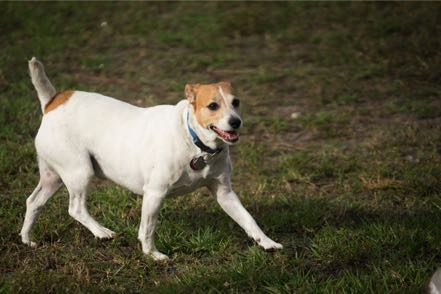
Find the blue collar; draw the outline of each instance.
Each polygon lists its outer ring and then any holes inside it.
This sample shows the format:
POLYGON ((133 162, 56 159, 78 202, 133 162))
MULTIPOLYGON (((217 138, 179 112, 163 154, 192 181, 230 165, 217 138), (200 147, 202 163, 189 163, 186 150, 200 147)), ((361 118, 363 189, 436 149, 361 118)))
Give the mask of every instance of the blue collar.
POLYGON ((198 147, 203 151, 213 155, 218 153, 222 151, 222 148, 219 148, 213 149, 205 145, 200 139, 197 135, 195 131, 190 127, 189 120, 189 112, 187 112, 187 124, 188 130, 192 138, 194 144, 198 147))

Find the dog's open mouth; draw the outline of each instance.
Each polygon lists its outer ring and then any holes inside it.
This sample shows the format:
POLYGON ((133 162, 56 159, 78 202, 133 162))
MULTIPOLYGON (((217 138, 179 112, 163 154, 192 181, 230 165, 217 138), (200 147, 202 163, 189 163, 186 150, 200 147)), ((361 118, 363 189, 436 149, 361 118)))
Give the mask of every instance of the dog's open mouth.
POLYGON ((220 129, 213 125, 211 125, 210 128, 212 130, 221 138, 225 141, 233 143, 238 141, 239 140, 239 136, 238 132, 234 131, 225 131, 220 129))

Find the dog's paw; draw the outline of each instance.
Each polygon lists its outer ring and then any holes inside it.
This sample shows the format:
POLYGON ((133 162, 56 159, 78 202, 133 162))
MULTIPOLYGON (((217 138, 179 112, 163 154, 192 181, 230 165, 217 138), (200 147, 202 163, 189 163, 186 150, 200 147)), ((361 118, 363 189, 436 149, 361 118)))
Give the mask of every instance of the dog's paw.
POLYGON ((260 246, 267 251, 274 251, 278 250, 283 249, 283 245, 272 240, 268 238, 264 238, 266 239, 261 240, 258 242, 259 246, 260 246))
POLYGON ((170 258, 166 255, 158 251, 153 251, 147 254, 152 257, 155 261, 164 261, 169 259, 170 258))
POLYGON ((117 234, 111 230, 104 227, 102 227, 92 233, 94 234, 96 238, 103 239, 111 239, 117 234))
POLYGON ((37 247, 37 243, 30 240, 22 239, 22 243, 23 243, 29 246, 34 248, 37 247))

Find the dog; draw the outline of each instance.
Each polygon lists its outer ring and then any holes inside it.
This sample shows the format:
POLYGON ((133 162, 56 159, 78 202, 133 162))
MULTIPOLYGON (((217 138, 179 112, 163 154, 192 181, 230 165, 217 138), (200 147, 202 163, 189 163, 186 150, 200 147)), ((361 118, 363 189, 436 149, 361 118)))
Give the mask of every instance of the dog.
POLYGON ((33 56, 28 65, 32 82, 37 92, 43 114, 42 122, 35 139, 40 177, 39 183, 31 195, 27 198, 25 219, 20 233, 22 242, 31 246, 37 246, 30 238, 31 229, 42 207, 65 184, 69 194, 69 215, 89 229, 96 238, 107 239, 114 237, 115 233, 97 222, 87 211, 87 195, 88 185, 93 176, 107 178, 137 194, 143 195, 141 219, 138 236, 144 253, 156 260, 163 260, 169 258, 155 247, 154 234, 160 208, 166 196, 185 194, 203 186, 207 187, 216 198, 223 210, 253 239, 266 250, 283 249, 282 245, 270 239, 259 227, 254 219, 243 206, 231 186, 231 175, 232 169, 229 153, 229 146, 238 142, 242 121, 239 113, 240 101, 232 92, 232 85, 227 82, 208 84, 186 84, 184 99, 175 105, 161 105, 145 108, 138 107, 101 94, 78 91, 66 91, 57 93, 47 76, 42 63, 33 56))

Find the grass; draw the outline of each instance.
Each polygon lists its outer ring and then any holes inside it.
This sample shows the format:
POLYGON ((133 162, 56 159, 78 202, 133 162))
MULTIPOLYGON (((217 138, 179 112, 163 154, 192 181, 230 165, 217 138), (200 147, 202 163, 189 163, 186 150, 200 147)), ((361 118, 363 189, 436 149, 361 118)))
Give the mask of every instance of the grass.
POLYGON ((2 3, 0 22, 0 185, 0 292, 160 292, 257 292, 278 293, 305 292, 410 293, 421 292, 441 261, 441 102, 441 46, 439 16, 441 5, 434 3, 166 3, 101 3, 2 3), (242 101, 245 122, 241 143, 231 149, 234 167, 233 183, 244 204, 267 233, 285 246, 283 252, 267 253, 258 248, 220 208, 205 189, 186 196, 167 199, 161 213, 157 237, 158 248, 172 257, 168 263, 156 263, 143 255, 136 237, 140 216, 141 198, 108 182, 95 181, 90 194, 89 210, 100 222, 119 233, 113 241, 99 241, 67 214, 67 193, 65 188, 50 200, 35 226, 34 235, 40 246, 34 249, 21 244, 18 236, 25 210, 25 200, 39 180, 33 141, 41 119, 39 105, 27 73, 27 61, 32 55, 42 59, 57 89, 77 89, 100 92, 143 106, 176 102, 183 98, 183 89, 186 82, 231 81, 242 101))

